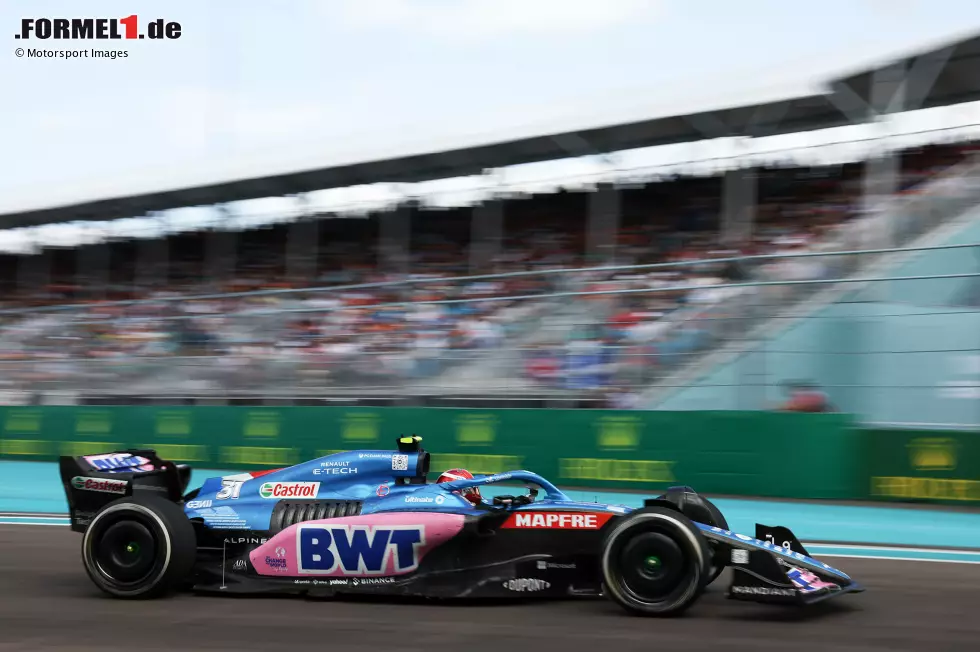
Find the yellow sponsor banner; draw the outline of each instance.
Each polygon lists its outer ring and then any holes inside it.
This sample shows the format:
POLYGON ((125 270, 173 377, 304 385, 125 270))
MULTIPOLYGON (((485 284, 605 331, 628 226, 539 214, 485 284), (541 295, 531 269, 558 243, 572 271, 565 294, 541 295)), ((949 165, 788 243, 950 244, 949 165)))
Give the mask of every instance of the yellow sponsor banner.
POLYGON ((453 468, 464 468, 477 475, 501 473, 514 470, 520 470, 523 463, 524 458, 520 456, 492 455, 462 454, 449 453, 449 454, 431 454, 430 472, 438 473, 453 468))
POLYGON ((629 449, 634 449, 638 447, 643 426, 643 421, 640 417, 629 415, 618 415, 616 416, 606 416, 599 419, 596 424, 598 430, 597 437, 597 445, 600 450, 629 449))
POLYGON ((560 478, 568 480, 587 480, 629 482, 662 483, 674 482, 675 478, 671 468, 676 464, 672 461, 603 459, 587 458, 563 458, 559 460, 560 478))
POLYGON ((456 440, 458 444, 466 446, 490 446, 495 441, 497 425, 499 421, 498 417, 492 414, 467 414, 456 418, 456 440))
POLYGON ((0 455, 23 455, 40 456, 49 454, 52 442, 41 440, 31 440, 5 439, 0 441, 0 455))
POLYGON ((185 437, 190 435, 192 430, 192 420, 191 413, 186 410, 163 410, 156 413, 155 417, 156 429, 155 433, 157 436, 172 437, 185 437))
POLYGON ((126 448, 123 444, 110 442, 100 442, 82 441, 78 442, 68 441, 63 441, 60 446, 61 455, 72 456, 76 456, 91 455, 107 453, 126 448))
POLYGON ((244 436, 250 438, 275 438, 279 436, 280 432, 280 413, 277 411, 265 410, 263 411, 251 411, 246 414, 243 430, 244 436))
POLYGON ((354 442, 362 444, 369 442, 376 442, 379 438, 379 429, 381 421, 381 415, 373 413, 350 413, 345 415, 341 422, 342 432, 342 439, 346 442, 354 442))
POLYGON ((6 417, 4 423, 4 432, 9 435, 10 433, 22 434, 32 433, 30 434, 41 433, 42 413, 39 409, 32 409, 14 408, 6 410, 6 417))
POLYGON ((909 460, 912 469, 922 471, 951 471, 955 469, 957 464, 957 452, 958 444, 955 439, 946 437, 927 437, 913 439, 907 446, 909 453, 909 460))
POLYGON ((287 448, 254 447, 246 446, 222 447, 220 455, 220 462, 235 465, 285 466, 297 464, 297 452, 293 449, 287 448))
POLYGON ((923 499, 953 501, 980 501, 980 481, 974 480, 920 477, 889 477, 877 476, 871 478, 871 495, 877 497, 917 500, 923 499))
POLYGON ((147 448, 154 449, 160 458, 167 460, 178 462, 204 462, 209 461, 208 447, 203 445, 167 444, 158 443, 156 444, 143 444, 142 447, 147 448))
POLYGON ((112 413, 107 410, 85 410, 79 412, 76 416, 76 422, 75 424, 76 434, 80 436, 93 436, 100 437, 111 436, 113 423, 112 413))

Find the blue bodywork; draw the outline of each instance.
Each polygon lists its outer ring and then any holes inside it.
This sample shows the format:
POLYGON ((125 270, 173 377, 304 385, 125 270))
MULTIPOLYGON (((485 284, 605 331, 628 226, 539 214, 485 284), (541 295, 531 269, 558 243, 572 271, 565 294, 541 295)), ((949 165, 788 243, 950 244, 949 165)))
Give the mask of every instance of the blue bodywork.
MULTIPOLYGON (((268 531, 275 506, 284 496, 269 495, 269 486, 281 483, 309 483, 317 483, 314 494, 291 496, 297 499, 354 500, 362 502, 361 514, 408 511, 474 514, 479 510, 457 493, 460 489, 506 483, 522 483, 539 487, 545 494, 530 504, 519 506, 520 511, 564 509, 628 514, 634 507, 574 501, 549 481, 535 473, 523 470, 436 484, 397 484, 395 478, 415 478, 420 453, 401 453, 379 450, 364 450, 338 453, 270 472, 241 474, 210 478, 204 482, 197 495, 185 503, 184 510, 188 518, 200 518, 211 529, 268 531)), ((845 573, 813 558, 769 542, 701 523, 695 523, 706 537, 743 548, 764 550, 800 565, 826 571, 845 580, 850 579, 845 573)))
POLYGON ((573 501, 549 481, 537 474, 523 470, 459 481, 436 484, 396 484, 395 478, 414 478, 419 453, 400 454, 391 451, 365 450, 338 453, 270 472, 258 474, 246 473, 206 479, 194 499, 185 503, 185 512, 189 518, 200 518, 209 528, 262 531, 268 529, 275 505, 282 497, 263 497, 262 486, 279 483, 318 483, 315 494, 296 498, 315 498, 329 500, 362 500, 361 514, 398 511, 436 511, 444 513, 475 513, 476 509, 470 502, 453 492, 465 487, 522 482, 540 487, 545 494, 531 505, 522 506, 523 510, 546 509, 585 509, 625 514, 632 508, 573 501))

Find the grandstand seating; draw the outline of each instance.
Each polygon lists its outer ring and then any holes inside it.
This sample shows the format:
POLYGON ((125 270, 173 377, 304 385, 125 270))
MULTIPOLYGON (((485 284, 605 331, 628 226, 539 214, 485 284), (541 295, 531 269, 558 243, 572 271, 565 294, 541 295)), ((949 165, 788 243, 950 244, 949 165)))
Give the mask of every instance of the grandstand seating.
MULTIPOLYGON (((752 241, 725 244, 719 237, 720 177, 676 178, 624 191, 615 265, 630 268, 611 271, 533 274, 520 273, 585 267, 586 193, 568 192, 505 201, 505 240, 499 254, 479 273, 495 277, 469 279, 469 211, 414 211, 408 273, 385 268, 378 253, 378 220, 320 219, 319 239, 306 250, 310 266, 298 266, 287 248, 288 225, 218 236, 206 232, 169 238, 166 263, 154 268, 141 259, 135 243, 111 243, 104 277, 80 267, 76 250, 48 252, 48 281, 42 285, 18 272, 19 259, 3 260, 4 299, 0 316, 0 380, 6 387, 40 391, 124 391, 144 395, 186 393, 316 394, 326 388, 482 387, 485 392, 534 389, 603 394, 614 405, 629 405, 628 394, 646 386, 721 336, 706 325, 746 288, 712 288, 718 284, 746 279, 798 280, 828 278, 824 263, 801 259, 730 262, 732 257, 832 249, 843 226, 863 217, 861 163, 822 168, 759 168, 758 210, 752 241), (207 239, 229 238, 235 253, 219 265, 226 273, 210 274, 207 239), (577 296, 575 292, 625 291, 630 293, 577 296), (305 277, 296 268, 316 270, 305 277), (669 263, 674 267, 642 267, 669 263)), ((902 193, 909 193, 973 151, 968 144, 930 146, 902 153, 902 193)))

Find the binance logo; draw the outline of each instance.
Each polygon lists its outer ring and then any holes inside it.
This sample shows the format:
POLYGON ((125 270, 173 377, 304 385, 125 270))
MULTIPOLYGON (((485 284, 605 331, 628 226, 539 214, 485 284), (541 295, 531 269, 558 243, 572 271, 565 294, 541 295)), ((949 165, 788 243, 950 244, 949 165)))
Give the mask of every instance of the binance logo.
POLYGON ((957 464, 956 453, 956 441, 951 438, 915 438, 907 446, 909 450, 910 464, 913 469, 921 471, 949 471, 955 469, 957 464))

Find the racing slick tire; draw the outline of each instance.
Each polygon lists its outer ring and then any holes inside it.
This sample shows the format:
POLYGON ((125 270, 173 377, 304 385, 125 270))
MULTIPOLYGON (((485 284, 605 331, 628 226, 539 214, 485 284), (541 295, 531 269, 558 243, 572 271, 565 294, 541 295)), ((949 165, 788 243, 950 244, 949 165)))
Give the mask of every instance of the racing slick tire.
MULTIPOLYGON (((692 520, 724 529, 729 530, 728 523, 720 509, 707 498, 687 487, 677 487, 658 497, 676 504, 683 514, 692 520)), ((708 545, 712 552, 712 561, 707 580, 705 586, 709 585, 717 579, 728 565, 729 547, 709 541, 708 545)))
POLYGON ((660 507, 648 507, 634 511, 613 523, 604 537, 600 553, 600 570, 605 594, 629 613, 646 616, 673 616, 681 614, 701 595, 708 578, 711 565, 711 552, 702 534, 691 520, 676 510, 660 507))
POLYGON ((108 504, 92 518, 82 540, 82 553, 83 563, 90 578, 101 590, 117 598, 132 599, 147 599, 160 597, 172 591, 188 578, 196 558, 196 534, 181 507, 174 503, 155 496, 135 496, 119 499, 108 504))

